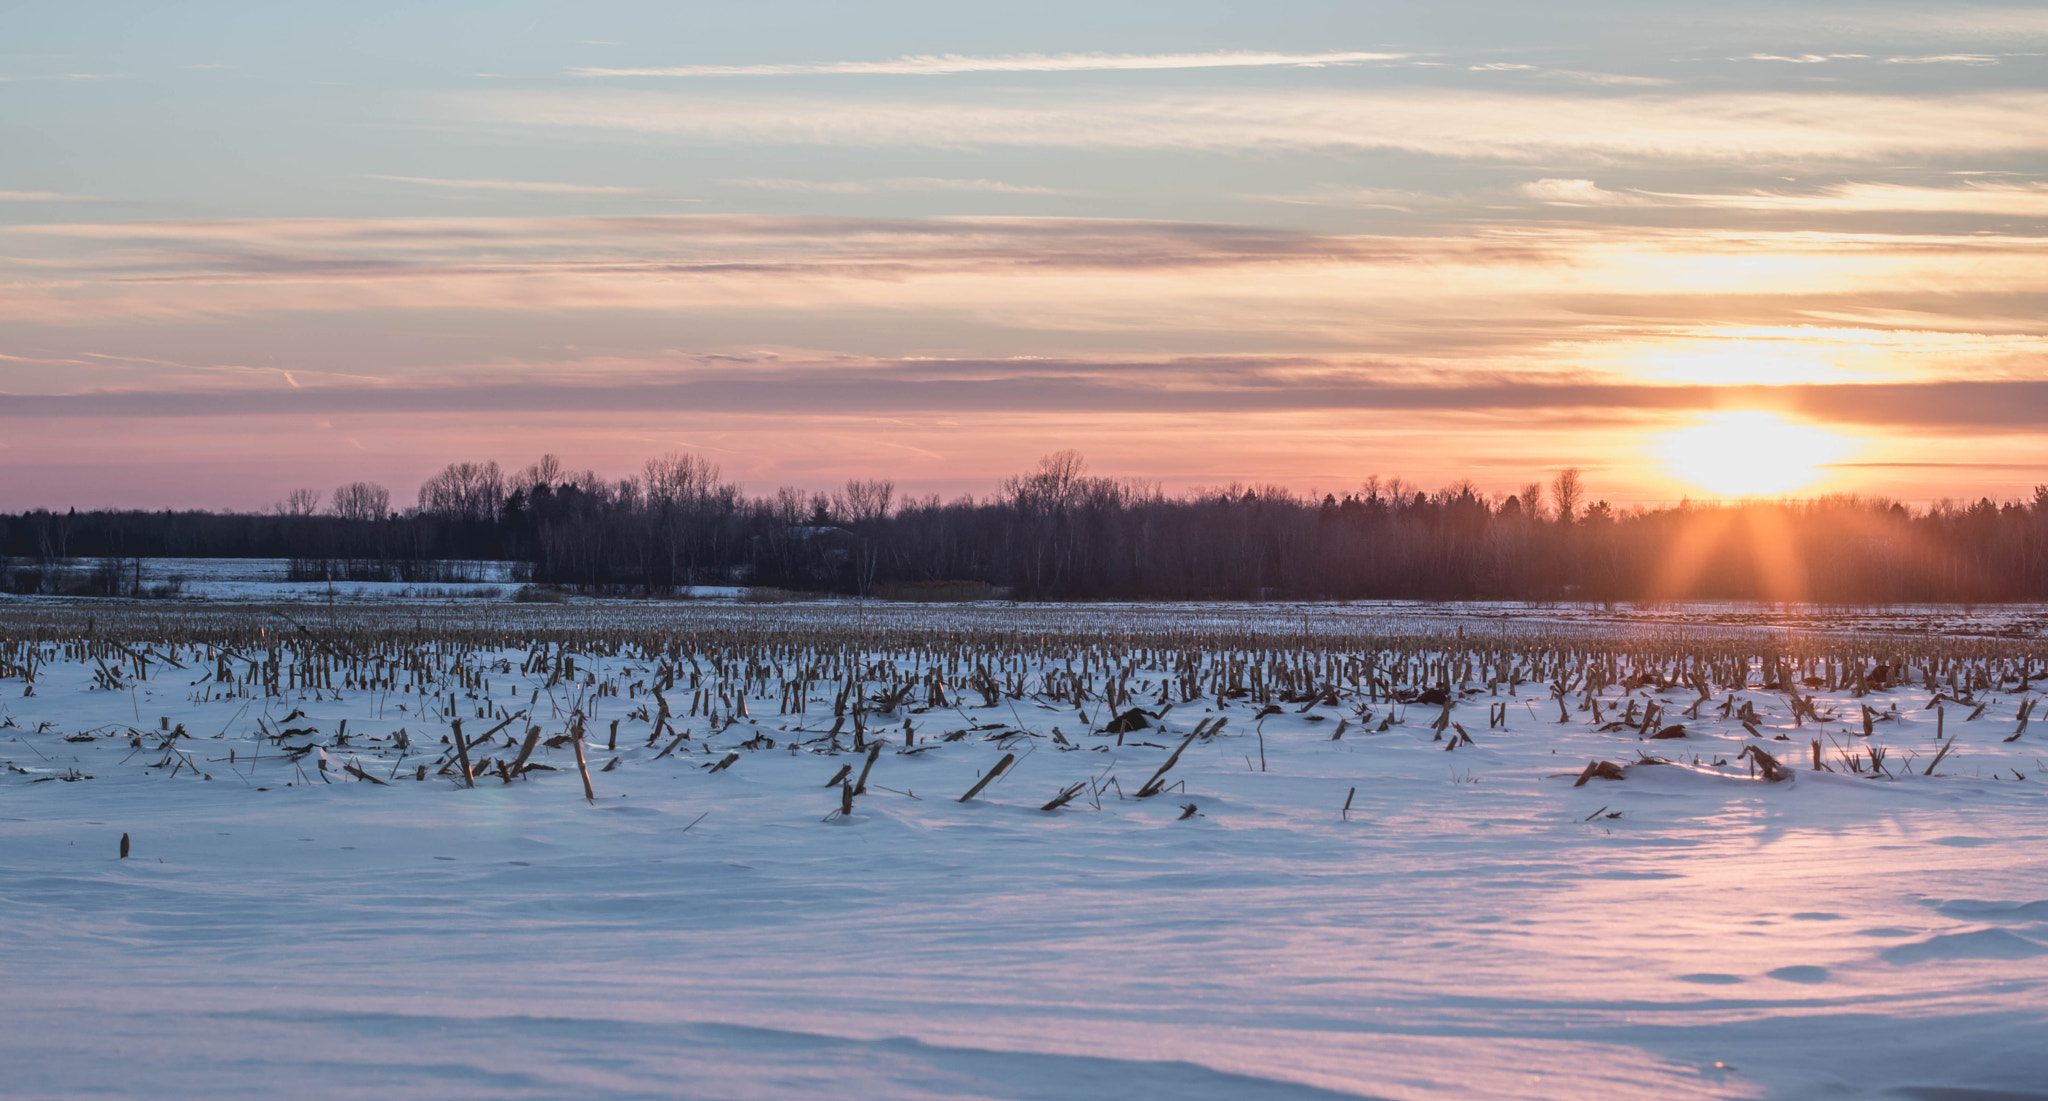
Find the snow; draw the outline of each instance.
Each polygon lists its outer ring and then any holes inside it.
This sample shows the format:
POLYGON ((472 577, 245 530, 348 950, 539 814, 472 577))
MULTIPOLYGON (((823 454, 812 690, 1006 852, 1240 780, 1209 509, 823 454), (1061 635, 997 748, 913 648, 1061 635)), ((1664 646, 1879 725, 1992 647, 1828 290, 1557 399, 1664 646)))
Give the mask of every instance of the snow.
MULTIPOLYGON (((1715 601, 1629 603, 1387 600, 1238 602, 1094 602, 1084 605, 986 601, 956 604, 896 604, 846 597, 778 594, 780 612, 826 624, 852 620, 916 624, 935 614, 963 627, 1023 623, 1059 629, 1074 615, 1116 630, 1168 622, 1180 627, 1270 631, 1292 629, 1318 634, 1466 625, 1490 631, 1643 631, 1663 628, 1894 633, 1959 637, 2048 638, 2048 604, 1912 605, 1869 606, 1715 601)), ((290 582, 286 559, 142 558, 144 590, 176 581, 176 596, 136 601, 105 601, 101 604, 152 607, 206 603, 278 605, 512 604, 528 563, 485 560, 445 560, 431 564, 448 575, 474 580, 442 582, 290 582)), ((672 602, 571 596, 565 602, 574 607, 614 609, 624 616, 672 602)), ((746 587, 698 585, 681 594, 688 601, 711 604, 744 602, 746 587)), ((0 607, 69 606, 70 599, 0 593, 0 607)), ((752 606, 729 610, 734 622, 751 622, 757 611, 752 606)), ((99 560, 80 558, 69 568, 88 573, 99 560)))
MULTIPOLYGON (((0 679, 0 990, 0 1097, 959 1098, 2042 1098, 2048 1086, 2048 807, 2037 727, 2011 743, 2022 691, 1992 691, 1981 719, 1950 702, 1943 721, 1957 746, 1931 777, 1937 719, 1924 689, 1817 693, 1828 751, 1886 746, 1890 777, 1810 770, 1811 721, 1795 728, 1783 692, 1740 691, 1762 716, 1760 743, 1713 701, 1677 740, 1647 741, 1559 711, 1541 684, 1470 696, 1451 711, 1474 745, 1433 741, 1436 706, 1290 706, 1258 723, 1247 701, 1184 703, 1118 745, 1099 700, 1076 706, 1033 697, 871 718, 887 747, 849 817, 826 779, 865 756, 793 747, 831 724, 830 681, 815 684, 801 733, 770 690, 721 733, 685 716, 692 739, 659 761, 639 695, 588 700, 595 802, 585 802, 570 746, 534 752, 557 770, 465 790, 433 772, 449 725, 412 692, 290 692, 287 698, 219 698, 190 652, 129 688, 96 688, 93 660, 46 665, 31 697, 0 679), (1128 798, 1200 721, 1221 715, 1223 734, 1191 743, 1156 798, 1128 798), (1795 779, 1764 784, 1735 755, 1752 743, 1775 753, 1795 779), (1634 761, 1644 752, 1674 760, 1573 786, 1588 760, 1634 761), (972 802, 955 801, 1007 751, 1018 763, 972 802), (188 730, 174 745, 208 780, 158 750, 160 717, 188 730), (268 729, 316 728, 281 744, 325 746, 288 765, 268 729), (704 767, 760 733, 776 741, 716 773, 704 767), (1860 738, 1860 704, 1899 714, 1860 738), (1037 808, 1076 781, 1091 785, 1062 811, 1037 808), (414 742, 403 759, 388 737, 403 726, 414 742), (1495 702, 1507 702, 1507 729, 1487 728, 1495 702), (357 762, 384 787, 340 771, 357 762)), ((691 625, 1003 620, 1115 632, 1181 614, 1233 623, 1241 609, 711 607, 683 608, 691 625)), ((546 736, 566 730, 566 690, 512 649, 491 677, 494 711, 528 704, 546 736)), ((648 677, 646 660, 586 655, 577 668, 623 684, 648 677)), ((1682 712, 1694 693, 1610 687, 1604 708, 1657 698, 1682 712)), ((541 615, 656 616, 599 605, 541 615)))
MULTIPOLYGON (((529 563, 499 560, 436 560, 422 564, 431 572, 457 580, 407 582, 290 580, 290 560, 257 558, 144 558, 140 561, 139 586, 149 597, 102 603, 155 605, 196 603, 345 605, 403 603, 413 607, 424 602, 459 603, 511 603, 532 569, 529 563)), ((736 586, 692 586, 682 596, 692 600, 739 600, 747 590, 736 586)), ((0 592, 0 604, 68 606, 75 598, 0 592)), ((106 560, 82 557, 58 568, 59 573, 88 575, 106 560)))

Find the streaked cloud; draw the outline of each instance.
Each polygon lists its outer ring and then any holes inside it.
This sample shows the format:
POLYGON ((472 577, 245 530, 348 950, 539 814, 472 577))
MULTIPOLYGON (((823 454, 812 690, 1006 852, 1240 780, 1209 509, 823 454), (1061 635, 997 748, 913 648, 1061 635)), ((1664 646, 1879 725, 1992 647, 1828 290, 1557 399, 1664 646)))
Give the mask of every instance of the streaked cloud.
POLYGON ((1167 70, 1260 67, 1322 67, 1397 60, 1412 56, 1404 53, 1353 51, 1298 53, 1247 51, 1218 51, 1205 53, 1131 54, 1086 53, 973 56, 955 54, 906 56, 890 60, 736 65, 691 65, 656 67, 576 67, 569 72, 584 77, 675 77, 817 75, 949 75, 975 73, 1035 73, 1167 70))
POLYGON ((1526 197, 1548 205, 1573 207, 1674 206, 1655 194, 1631 190, 1611 190, 1602 188, 1590 179, 1545 178, 1519 185, 1518 191, 1526 197))
POLYGON ((1656 87, 1677 84, 1675 80, 1667 78, 1575 70, 1542 70, 1539 75, 1574 83, 1601 86, 1634 87, 1656 87))
POLYGON ((415 184, 448 189, 579 195, 644 195, 645 190, 637 187, 491 179, 455 179, 398 175, 368 174, 367 178, 415 184))
POLYGON ((683 379, 617 378, 599 382, 565 373, 553 378, 457 381, 431 385, 230 388, 193 392, 110 389, 60 395, 0 395, 0 418, 327 416, 395 414, 664 412, 824 414, 965 413, 996 408, 1021 413, 1264 413, 1316 410, 1614 414, 1759 409, 1834 423, 1870 425, 2028 426, 2048 398, 2048 380, 1945 380, 1925 382, 1764 385, 1644 384, 1550 380, 1476 380, 1433 385, 1389 384, 1367 377, 1288 385, 1288 377, 1321 365, 1301 361, 1195 360, 871 361, 775 365, 748 373, 692 371, 683 379))
POLYGON ((1137 94, 1115 97, 966 100, 714 96, 647 92, 511 92, 467 94, 449 100, 450 112, 478 123, 741 144, 899 148, 1035 147, 1166 150, 1387 149, 1442 157, 1535 160, 1572 156, 1740 163, 1767 158, 1848 161, 2048 149, 2048 92, 2012 91, 1935 96, 1746 93, 1531 96, 1449 91, 1348 92, 1322 90, 1231 94, 1137 94))
POLYGON ((1775 5, 1769 8, 1729 6, 1712 13, 1692 15, 1694 19, 1709 19, 1721 25, 1722 31, 1751 41, 1760 35, 1779 41, 1834 41, 1857 46, 1869 42, 1921 42, 1933 38, 1972 42, 2023 42, 2048 38, 2048 12, 2033 4, 1927 3, 1891 3, 1869 0, 1845 5, 1775 5))
POLYGON ((1296 192, 1289 193, 1243 194, 1237 198, 1294 205, 1340 207, 1401 212, 1412 212, 1420 208, 1443 206, 1452 200, 1446 196, 1408 190, 1337 185, 1321 185, 1296 192))
POLYGON ((1516 72, 1588 85, 1651 87, 1673 85, 1675 81, 1668 78, 1563 69, 1548 69, 1524 63, 1491 62, 1466 66, 1468 72, 1516 72))
POLYGON ((1944 213, 2023 217, 2048 217, 2048 183, 1969 182, 1951 188, 1860 182, 1830 185, 1802 193, 1757 191, 1721 194, 1684 194, 1631 189, 1604 189, 1591 180, 1548 178, 1520 185, 1520 194, 1548 205, 1570 207, 1688 207, 1767 212, 1825 213, 1944 213))
POLYGON ((1912 32, 1932 32, 1946 35, 1985 38, 2048 37, 2048 12, 2034 4, 2000 4, 1966 3, 1931 5, 1908 3, 1877 6, 1854 5, 1853 19, 1912 32))
POLYGON ((1755 53, 1737 58, 1730 60, 1745 60, 1779 62, 1798 64, 1820 64, 1838 60, 1866 59, 1871 55, 1858 53, 1847 53, 1784 55, 1761 53, 1755 53))
POLYGON ((811 180, 751 177, 730 179, 722 182, 745 187, 773 191, 836 194, 868 194, 884 192, 974 192, 1041 195, 1065 194, 1070 192, 1043 186, 1012 184, 994 180, 929 177, 901 177, 859 180, 811 180))
MULTIPOLYGON (((162 507, 174 487, 210 486, 210 503, 260 506, 286 488, 367 477, 402 489, 456 459, 492 459, 516 468, 548 450, 611 475, 632 472, 649 455, 682 448, 711 454, 750 491, 887 473, 904 492, 987 493, 997 480, 1027 466, 1053 442, 1082 447, 1098 471, 1160 478, 1171 489, 1247 480, 1342 492, 1372 472, 1435 486, 1466 476, 1503 492, 1555 469, 1560 456, 1585 469, 1597 496, 1619 503, 1665 499, 1673 492, 1643 459, 1662 431, 1693 422, 1720 398, 1754 398, 1793 418, 1788 404, 1847 412, 1834 429, 1883 443, 1863 450, 1838 486, 1868 493, 1955 486, 1997 495, 2028 495, 2048 454, 2013 410, 2038 404, 2043 395, 2020 387, 1821 388, 1717 394, 1714 388, 1429 387, 1346 395, 1326 408, 1251 389, 1185 396, 1120 393, 1029 377, 977 386, 874 383, 887 368, 832 379, 754 380, 727 386, 494 388, 486 383, 457 392, 336 395, 276 388, 266 396, 226 395, 209 405, 174 394, 160 413, 141 395, 119 395, 12 416, 0 397, 0 416, 23 476, 0 487, 18 507, 66 502, 162 507), (1958 456, 1949 439, 1967 432, 1984 462, 1958 456)), ((1061 374, 1104 377, 1118 370, 1115 361, 1070 361, 1052 365, 1061 374)))
POLYGON ((1510 488, 1542 468, 1585 465, 1611 500, 1628 500, 1641 437, 1736 404, 1870 432, 1851 490, 2021 493, 2048 476, 2048 113, 2048 12, 2039 3, 1578 6, 1480 19, 1454 5, 1263 10, 1222 24, 1160 6, 1140 48, 1129 27, 1057 10, 948 21, 814 5, 801 28, 759 4, 721 10, 714 42, 699 22, 605 16, 485 42, 473 20, 404 12, 378 26, 424 67, 361 53, 354 37, 282 33, 331 21, 292 13, 230 33, 244 69, 200 77, 189 15, 107 46, 65 9, 34 25, 11 64, 148 79, 0 84, 13 178, 0 180, 1 436, 40 473, 0 484, 131 486, 144 504, 222 504, 237 471, 343 471, 403 485, 455 457, 525 462, 542 449, 618 474, 663 449, 713 447, 736 476, 768 485, 880 473, 976 493, 1050 446, 1083 446, 1107 469, 1167 478, 1258 478, 1300 486, 1368 470, 1510 488), (1995 458, 2004 474, 1945 474, 1961 454, 1995 458))
MULTIPOLYGON (((438 286, 461 302, 495 284, 516 300, 532 293, 508 287, 518 280, 567 280, 583 288, 564 302, 664 301, 724 284, 758 297, 762 282, 803 276, 780 293, 803 299, 823 286, 882 280, 903 296, 927 277, 970 297, 975 283, 1026 274, 1038 286, 1049 273, 1117 273, 1128 278, 1114 286, 1074 283, 1077 298, 1104 301, 1126 293, 1148 300, 1199 289, 1190 279, 1203 272, 1227 272, 1250 310, 1284 309, 1241 281, 1260 270, 1283 282, 1298 273, 1352 284, 1326 293, 1341 298, 1380 276, 1417 289, 1406 297, 1448 292, 1451 284, 1418 282, 1418 264, 1444 278, 1463 271, 1472 285, 1506 289, 1538 270, 1526 291, 1690 295, 1714 287, 1823 293, 1880 286, 1895 278, 1938 279, 1952 292, 1989 286, 2048 287, 2040 237, 1989 234, 1918 234, 1582 226, 1480 226, 1428 235, 1314 233, 1267 227, 1090 218, 837 218, 736 215, 550 218, 267 219, 126 223, 78 223, 0 227, 7 254, 0 273, 62 279, 16 296, 14 316, 33 316, 32 296, 103 305, 109 293, 148 294, 151 287, 219 287, 215 301, 231 301, 230 286, 356 287, 325 308, 346 308, 374 284, 394 284, 395 302, 433 303, 438 286), (1178 281, 1153 286, 1147 274, 1178 281)), ((1610 195, 1646 195, 1659 202, 1772 202, 1759 196, 1677 196, 1607 191, 1588 181, 1547 180, 1542 193, 1604 203, 1610 195)), ((2038 203, 2039 190, 1983 187, 1966 189, 1875 189, 1882 195, 1946 198, 1949 191, 2038 203)), ((1892 201, 1843 190, 1835 202, 1892 201)))
POLYGON ((1997 55, 1983 54, 1943 54, 1926 56, 1906 56, 1888 57, 1883 60, 1888 64, 1930 64, 1995 65, 2000 63, 2000 59, 1997 55))
POLYGON ((1875 183, 1846 183, 1825 187, 1808 194, 1759 193, 1716 196, 1682 196, 1689 204, 1734 209, 1769 211, 1834 212, 1957 213, 2026 217, 2048 217, 2048 184, 1998 183, 1973 183, 1943 188, 1875 183))
MULTIPOLYGON (((150 343, 110 351, 192 361, 167 346, 231 324, 236 341, 281 349, 244 358, 289 368, 308 391, 482 378, 490 385, 541 384, 559 369, 591 387, 792 370, 873 375, 877 339, 936 364, 929 381, 964 386, 961 348, 975 349, 978 378, 1047 377, 1053 361, 1097 364, 1090 387, 1273 389, 1264 402, 1321 401, 1335 390, 1511 381, 1519 384, 1875 383, 1945 378, 2048 380, 2048 327, 2036 305, 2048 292, 2042 238, 2000 233, 1913 234, 1519 223, 1388 234, 1313 233, 1266 227, 1080 218, 848 218, 670 215, 641 217, 235 220, 0 227, 0 312, 15 340, 62 349, 116 330, 156 332, 150 343), (314 369, 303 332, 406 332, 438 348, 444 328, 466 349, 502 329, 502 350, 471 365, 420 366, 404 347, 349 353, 314 369), (760 333, 797 334, 814 350, 762 356, 760 333), (577 331, 602 344, 644 348, 599 360, 570 350, 577 331), (1076 361, 1074 348, 1154 350, 1076 361), (1238 362, 1199 353, 1243 348, 1238 362)), ((16 394, 134 386, 134 369, 21 364, 8 385, 16 394)), ((234 383, 243 367, 162 368, 195 392, 234 383)), ((909 378, 911 359, 895 359, 884 374, 909 378)))
POLYGON ((118 79, 121 74, 109 73, 69 72, 48 74, 0 74, 0 83, 34 81, 90 81, 118 79))

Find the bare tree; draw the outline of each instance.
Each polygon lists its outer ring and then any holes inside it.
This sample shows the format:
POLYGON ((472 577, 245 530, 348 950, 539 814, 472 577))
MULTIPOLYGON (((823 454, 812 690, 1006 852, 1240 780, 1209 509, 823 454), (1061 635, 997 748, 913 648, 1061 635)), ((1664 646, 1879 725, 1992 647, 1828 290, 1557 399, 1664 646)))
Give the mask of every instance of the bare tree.
POLYGON ((322 495, 319 491, 307 487, 291 491, 284 500, 273 506, 276 513, 281 516, 302 517, 314 515, 318 510, 322 495))
POLYGON ((1033 514, 1061 515, 1071 510, 1082 494, 1086 462, 1078 450, 1066 449, 1046 455, 1039 460, 1038 469, 1032 474, 1007 478, 1002 485, 1003 492, 1019 510, 1033 514))
POLYGON ((624 512, 635 513, 642 511, 644 498, 644 485, 638 477, 628 476, 611 483, 610 492, 610 500, 614 507, 624 512))
POLYGON ((452 463, 420 487, 418 501, 420 510, 429 514, 488 522, 497 518, 506 497, 505 478, 495 461, 482 464, 471 462, 452 463))
POLYGON ((538 461, 521 471, 511 479, 511 489, 530 493, 536 488, 542 486, 552 487, 565 482, 562 463, 558 457, 552 454, 545 454, 538 461))
POLYGON ((659 583, 672 588, 688 586, 694 567, 718 555, 725 519, 738 507, 739 492, 737 485, 721 482, 721 468, 700 456, 682 451, 646 461, 642 477, 646 522, 656 545, 649 554, 664 563, 659 583))
POLYGON ((373 521, 385 518, 390 513, 390 493, 385 487, 372 482, 352 482, 335 489, 331 497, 331 512, 340 519, 354 521, 373 521))
MULTIPOLYGON (((665 505, 680 506, 696 502, 712 494, 721 474, 721 468, 696 455, 680 451, 646 461, 644 472, 646 498, 651 508, 665 505)), ((542 462, 553 460, 551 455, 542 462)))
POLYGON ((893 481, 885 479, 848 480, 842 493, 835 502, 836 511, 847 523, 866 524, 886 519, 890 513, 895 491, 893 481))
MULTIPOLYGON (((487 464, 457 464, 434 477, 422 497, 433 508, 393 517, 389 491, 365 481, 339 487, 326 500, 327 515, 309 515, 317 496, 306 490, 257 514, 37 511, 0 518, 0 557, 9 587, 55 592, 51 567, 77 554, 123 564, 173 548, 199 556, 261 552, 289 559, 293 577, 430 580, 435 558, 522 558, 537 578, 617 591, 662 591, 749 578, 794 588, 868 594, 880 583, 970 580, 1040 597, 1232 598, 1276 594, 1346 598, 1517 599, 1737 597, 1841 601, 2048 599, 2048 487, 2016 500, 1946 499, 1922 511, 1881 498, 1848 497, 1618 510, 1597 501, 1581 470, 1557 471, 1504 502, 1461 480, 1437 491, 1396 478, 1365 479, 1356 495, 1305 500, 1281 486, 1234 484, 1168 497, 1155 485, 1092 475, 1071 452, 1028 466, 989 499, 903 499, 887 481, 855 481, 829 497, 795 489, 748 498, 698 457, 672 454, 623 481, 539 463, 520 477, 551 479, 515 517, 487 523, 496 471, 487 464), (1719 540, 1732 525, 1785 532, 1770 551, 1795 556, 1803 576, 1776 581, 1738 546, 1698 563, 1691 578, 1669 568, 1673 547, 1719 540)), ((108 591, 133 589, 133 572, 106 571, 108 591)))
POLYGON ((807 498, 803 491, 794 486, 781 486, 776 490, 774 498, 767 504, 774 522, 784 526, 800 525, 805 517, 807 498))
POLYGON ((1583 488, 1580 470, 1574 466, 1561 471, 1553 478, 1550 489, 1551 496, 1557 510, 1559 522, 1569 524, 1574 520, 1577 505, 1583 494, 1583 488))

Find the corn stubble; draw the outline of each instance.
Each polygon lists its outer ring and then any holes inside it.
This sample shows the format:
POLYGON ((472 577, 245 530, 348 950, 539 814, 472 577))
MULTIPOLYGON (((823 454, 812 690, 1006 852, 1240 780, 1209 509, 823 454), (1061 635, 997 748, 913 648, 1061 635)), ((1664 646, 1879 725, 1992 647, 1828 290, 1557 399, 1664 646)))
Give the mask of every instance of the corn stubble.
MULTIPOLYGON (((1479 632, 1422 627, 1362 633, 1267 627, 1163 626, 1156 616, 1124 623, 1098 612, 1028 629, 1007 629, 934 610, 879 622, 760 617, 701 623, 616 606, 597 609, 334 613, 313 624, 279 611, 10 610, 0 616, 0 692, 30 696, 50 670, 69 663, 87 670, 93 692, 174 685, 191 704, 240 701, 255 708, 346 702, 405 725, 388 736, 262 724, 256 753, 226 767, 291 766, 299 782, 389 783, 444 778, 465 789, 488 777, 507 785, 555 770, 548 751, 568 746, 587 800, 599 797, 585 754, 585 724, 601 709, 612 714, 608 753, 624 735, 667 746, 649 758, 613 759, 600 772, 646 767, 690 745, 707 756, 702 775, 740 774, 745 753, 863 754, 825 780, 843 817, 866 795, 881 753, 940 753, 976 762, 980 780, 957 801, 985 798, 993 782, 1028 772, 1031 752, 1155 748, 1169 753, 1130 797, 1145 800, 1171 789, 1168 778, 1189 746, 1222 737, 1230 715, 1340 717, 1333 741, 1351 726, 1382 733, 1412 706, 1450 751, 1474 743, 1451 709, 1485 696, 1489 731, 1507 728, 1511 702, 1531 713, 1522 733, 1585 722, 1671 747, 1688 736, 1649 692, 1697 694, 1685 717, 1713 708, 1765 739, 1754 695, 1782 695, 1792 727, 1843 725, 1811 740, 1808 768, 1888 779, 1904 771, 1929 777, 1956 759, 1961 732, 1937 738, 1932 759, 1918 767, 1854 745, 1899 715, 1898 689, 1927 690, 1946 734, 1946 702, 1969 707, 1974 722, 2001 697, 2021 700, 2009 742, 2027 733, 2033 682, 2048 674, 2042 643, 2021 640, 1683 630, 1618 632, 1561 626, 1479 632), (1026 730, 1018 708, 1075 712, 1082 735, 1026 730), (1860 700, 1854 720, 1816 705, 1821 690, 1860 700)), ((165 717, 160 729, 79 732, 132 740, 140 767, 198 770, 179 740, 194 737, 165 717)), ((1091 781, 1061 784, 1038 809, 1054 813, 1125 794, 1108 771, 1091 781)), ((1783 781, 1795 767, 1756 742, 1739 755, 1758 779, 1783 781)), ((1574 775, 1580 785, 1668 759, 1643 753, 1633 762, 1596 761, 1574 775)))

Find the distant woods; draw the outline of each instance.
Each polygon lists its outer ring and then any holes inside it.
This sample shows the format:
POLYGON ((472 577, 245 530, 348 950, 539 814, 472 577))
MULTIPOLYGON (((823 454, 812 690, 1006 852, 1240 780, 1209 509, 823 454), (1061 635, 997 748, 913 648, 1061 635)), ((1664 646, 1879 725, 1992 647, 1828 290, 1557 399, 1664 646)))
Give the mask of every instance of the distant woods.
MULTIPOLYGON (((494 463, 454 463, 425 482, 409 507, 372 482, 295 492, 266 513, 104 511, 0 515, 0 587, 36 592, 55 566, 156 557, 285 558, 301 580, 442 581, 447 560, 499 559, 529 563, 532 580, 592 593, 668 595, 699 585, 755 585, 799 591, 896 595, 1006 591, 1020 598, 1137 599, 1369 598, 1575 600, 1730 598, 1855 602, 2048 600, 2048 486, 2026 501, 1943 503, 1922 511, 1868 497, 1619 510, 1596 498, 1575 469, 1504 495, 1482 494, 1469 480, 1433 490, 1377 476, 1342 494, 1306 497, 1279 487, 1238 485, 1169 496, 1154 483, 1090 475, 1079 453, 1058 452, 979 499, 901 496, 889 480, 855 480, 830 493, 785 488, 751 497, 700 456, 677 453, 648 461, 637 476, 610 480, 566 469, 552 455, 509 475, 494 463)), ((100 568, 117 592, 121 569, 100 568)))

